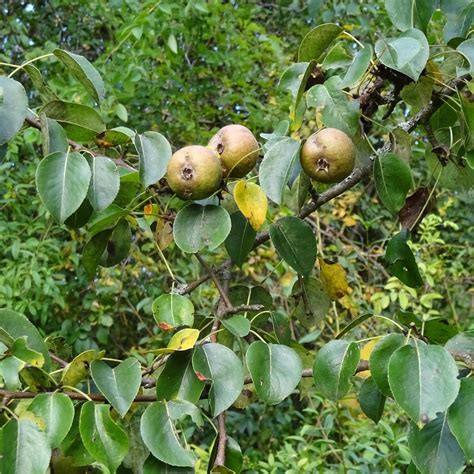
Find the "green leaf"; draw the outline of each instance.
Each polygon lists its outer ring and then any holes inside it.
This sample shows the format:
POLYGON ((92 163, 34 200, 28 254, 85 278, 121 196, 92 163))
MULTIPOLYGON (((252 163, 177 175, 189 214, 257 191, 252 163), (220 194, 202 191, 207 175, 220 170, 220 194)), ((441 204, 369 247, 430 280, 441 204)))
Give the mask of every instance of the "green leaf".
POLYGON ((460 390, 458 396, 449 409, 448 416, 449 427, 463 450, 468 463, 472 464, 474 461, 474 437, 473 433, 474 419, 474 378, 467 378, 462 380, 460 390))
POLYGON ((447 413, 439 415, 420 430, 413 426, 410 431, 408 438, 409 446, 413 461, 421 474, 438 474, 455 473, 460 472, 464 464, 464 457, 462 451, 453 435, 450 431, 447 420, 447 413))
POLYGON ((89 156, 88 160, 91 170, 91 178, 87 196, 94 209, 98 210, 102 210, 108 207, 114 200, 118 193, 120 186, 120 178, 117 166, 115 164, 111 159, 103 156, 97 156, 93 157, 89 156))
POLYGON ((168 37, 167 44, 171 51, 175 54, 177 54, 178 50, 178 47, 176 38, 174 34, 172 32, 168 37))
POLYGON ((360 351, 358 345, 354 342, 350 343, 344 340, 333 340, 322 347, 316 355, 313 367, 313 376, 315 383, 315 389, 325 397, 335 401, 339 400, 346 395, 351 386, 350 380, 356 370, 360 357, 360 351))
POLYGON ((331 48, 326 55, 322 63, 321 67, 324 71, 328 71, 334 69, 344 68, 348 66, 352 63, 352 57, 347 51, 346 47, 340 42, 336 42, 331 48))
POLYGON ((371 375, 374 381, 383 395, 390 397, 392 396, 388 379, 388 366, 390 358, 395 351, 406 344, 406 337, 401 334, 388 334, 381 339, 375 346, 370 355, 369 364, 371 375))
POLYGON ((101 359, 104 355, 104 351, 88 350, 78 355, 68 364, 64 370, 62 378, 62 385, 75 386, 82 381, 88 376, 90 364, 92 361, 101 359))
POLYGON ((452 40, 466 37, 474 19, 474 6, 471 0, 440 0, 440 8, 447 17, 447 20, 444 27, 444 40, 446 44, 452 40))
POLYGON ((259 304, 263 305, 263 310, 257 311, 249 311, 245 312, 246 317, 252 320, 252 325, 257 327, 267 321, 269 316, 269 312, 273 309, 273 300, 271 295, 263 286, 257 286, 251 287, 243 285, 235 285, 229 289, 229 297, 233 306, 238 306, 244 304, 259 304), (256 318, 254 318, 259 312, 264 313, 256 318))
POLYGON ((42 201, 55 220, 62 224, 70 216, 78 209, 85 198, 87 194, 91 177, 91 172, 87 161, 80 153, 74 152, 56 152, 49 155, 42 160, 37 168, 36 177, 37 188, 42 201))
POLYGON ((28 411, 43 419, 45 426, 44 430, 48 439, 50 447, 54 449, 58 447, 66 436, 71 428, 74 417, 74 406, 69 397, 61 393, 56 393, 46 394, 38 394, 29 406, 28 411))
POLYGON ((84 404, 81 409, 79 427, 82 441, 89 454, 99 463, 105 466, 110 472, 114 473, 121 463, 128 451, 128 439, 126 434, 120 426, 111 419, 110 414, 110 407, 104 404, 100 404, 89 401, 84 404))
POLYGON ((56 57, 67 67, 69 72, 81 83, 92 97, 99 103, 105 97, 105 89, 103 81, 99 73, 89 61, 83 56, 59 49, 55 49, 53 52, 56 57))
POLYGON ((467 74, 474 74, 474 38, 470 38, 459 44, 456 49, 463 57, 467 63, 468 63, 466 67, 457 67, 457 77, 467 74))
MULTIPOLYGON (((241 473, 243 466, 243 457, 241 449, 239 445, 235 439, 227 435, 225 450, 225 468, 229 469, 232 473, 241 473)), ((208 470, 214 466, 215 459, 217 454, 217 447, 218 445, 217 440, 217 436, 212 444, 211 452, 208 465, 208 470)), ((218 471, 212 471, 210 472, 220 472, 218 471)))
POLYGON ((385 6, 389 17, 395 27, 402 31, 416 27, 426 32, 426 30, 432 15, 438 6, 438 1, 430 0, 385 0, 385 6))
POLYGON ((417 113, 420 109, 426 106, 430 102, 433 90, 434 81, 432 79, 422 76, 417 82, 408 84, 409 85, 404 86, 400 94, 401 98, 410 106, 413 113, 417 113))
POLYGON ((415 423, 426 423, 435 418, 437 413, 445 411, 455 400, 459 391, 458 371, 454 360, 444 347, 429 345, 416 341, 414 346, 406 345, 396 350, 390 358, 388 368, 388 378, 391 391, 395 400, 415 423))
POLYGON ((0 145, 4 144, 12 138, 22 127, 28 112, 28 99, 24 87, 18 82, 12 79, 4 77, 0 77, 0 145))
POLYGON ((237 211, 230 215, 231 223, 231 231, 225 241, 225 247, 233 262, 237 265, 241 267, 245 261, 247 256, 253 248, 256 236, 256 232, 240 211, 237 211))
POLYGON ((299 164, 299 155, 301 143, 298 141, 288 137, 281 138, 272 146, 266 151, 262 162, 259 169, 259 181, 262 188, 268 197, 277 204, 281 204, 284 189, 285 189, 295 166, 299 164))
POLYGON ((135 411, 130 419, 128 419, 124 426, 129 442, 129 449, 127 454, 123 461, 123 466, 131 470, 133 474, 144 474, 144 464, 150 453, 148 449, 145 445, 142 439, 140 430, 141 418, 141 412, 135 411))
POLYGON ((352 62, 338 87, 342 89, 347 88, 345 87, 351 88, 355 87, 361 80, 365 74, 371 62, 373 54, 373 50, 370 44, 366 43, 363 48, 358 51, 354 57, 352 62))
POLYGON ((69 145, 65 131, 57 121, 47 118, 45 114, 40 115, 42 137, 43 141, 43 151, 44 157, 55 152, 67 152, 69 145))
POLYGON ((27 344, 29 348, 41 353, 43 355, 45 362, 45 368, 48 369, 52 363, 49 355, 48 348, 36 327, 24 315, 8 309, 0 309, 0 329, 6 332, 12 339, 16 339, 25 336, 27 337, 27 344))
POLYGON ((8 390, 17 390, 20 388, 21 384, 19 377, 19 374, 25 366, 26 364, 22 361, 14 357, 6 357, 0 360, 0 381, 3 379, 4 384, 8 390))
POLYGON ((457 192, 465 190, 471 190, 474 186, 474 169, 470 167, 465 160, 450 160, 444 167, 440 162, 437 156, 433 152, 429 151, 425 154, 429 168, 435 177, 441 173, 439 180, 439 184, 440 186, 457 192))
POLYGON ((28 75, 34 87, 39 93, 44 104, 51 101, 59 100, 58 96, 53 92, 44 79, 39 69, 32 64, 27 64, 23 66, 24 70, 28 75))
POLYGON ((231 220, 229 214, 224 208, 214 205, 208 205, 202 206, 198 204, 192 204, 183 208, 178 212, 173 228, 173 233, 176 244, 182 251, 189 253, 195 253, 205 248, 209 250, 214 250, 224 241, 231 231, 231 220))
POLYGON ((316 258, 316 239, 309 224, 296 217, 290 216, 283 218, 272 224, 269 231, 272 243, 280 256, 296 271, 304 276, 308 276, 312 270, 314 266, 316 258))
POLYGON ((95 235, 104 230, 113 229, 117 225, 121 218, 127 216, 128 212, 117 205, 113 204, 103 210, 94 212, 90 221, 88 231, 91 236, 95 235))
POLYGON ((393 154, 385 154, 387 155, 378 156, 374 162, 374 179, 377 192, 380 199, 386 208, 393 213, 398 213, 403 206, 408 192, 411 186, 412 181, 411 170, 404 160, 393 154))
POLYGON ((184 296, 176 294, 164 294, 155 299, 152 304, 152 310, 155 320, 163 330, 171 330, 179 326, 187 326, 192 327, 194 320, 194 307, 190 299, 184 296))
POLYGON ((165 176, 169 160, 170 161, 172 154, 171 146, 164 136, 157 132, 149 131, 142 134, 135 135, 135 144, 139 157, 140 166, 139 171, 140 179, 145 186, 149 186, 156 183, 165 176))
POLYGON ((305 91, 306 85, 311 74, 316 64, 316 61, 312 61, 308 62, 301 62, 292 64, 285 70, 280 79, 278 86, 278 89, 289 90, 293 98, 290 114, 290 119, 294 120, 298 105, 305 91))
POLYGON ((276 344, 267 344, 261 341, 255 341, 249 347, 246 354, 246 363, 253 381, 257 394, 262 401, 269 404, 278 404, 291 394, 301 379, 302 369, 303 369, 301 360, 296 352, 288 346, 276 344))
POLYGON ((1 474, 43 474, 47 472, 51 456, 51 451, 46 434, 38 428, 36 424, 26 419, 12 419, 4 425, 0 431, 0 456, 2 467, 1 474))
POLYGON ((310 188, 311 182, 310 178, 303 172, 301 172, 291 185, 291 188, 284 190, 284 203, 290 210, 296 214, 300 214, 299 213, 306 201, 308 194, 310 188))
POLYGON ((321 63, 321 57, 325 51, 343 30, 343 28, 333 23, 328 23, 317 26, 308 32, 303 39, 300 45, 298 53, 298 62, 315 60, 321 63))
POLYGON ((68 138, 77 141, 81 143, 91 141, 98 135, 106 130, 105 125, 100 115, 92 108, 81 104, 61 101, 52 101, 44 106, 40 111, 46 114, 48 118, 56 120, 66 131, 68 138))
POLYGON ((467 332, 460 333, 451 338, 446 342, 445 347, 451 354, 460 355, 465 354, 470 357, 474 360, 474 330, 466 331, 467 332))
POLYGON ((141 421, 141 432, 143 440, 150 451, 156 458, 163 462, 172 466, 193 467, 195 462, 195 458, 192 453, 183 447, 179 439, 173 422, 180 419, 185 415, 189 415, 199 421, 200 414, 197 408, 191 403, 181 400, 166 402, 161 401, 150 404, 143 414, 141 421))
POLYGON ((96 360, 92 361, 90 368, 92 378, 99 391, 104 395, 108 402, 112 405, 122 418, 126 415, 134 399, 138 393, 141 383, 141 374, 140 365, 137 359, 131 357, 119 363, 116 367, 112 368, 104 361, 96 360))
POLYGON ((298 319, 303 326, 308 329, 314 326, 323 320, 331 307, 331 300, 323 284, 319 278, 310 277, 304 280, 303 289, 298 281, 296 282, 293 288, 292 295, 298 298, 298 302, 293 315, 298 319))
POLYGON ((192 367, 192 351, 177 351, 170 355, 163 370, 158 377, 156 384, 156 394, 158 400, 164 400, 179 399, 188 401, 195 404, 199 401, 202 392, 204 387, 204 382, 198 379, 192 367))
POLYGON ((389 272, 396 277, 406 285, 413 288, 419 287, 423 285, 423 281, 419 272, 414 255, 407 243, 408 237, 408 232, 404 230, 392 237, 387 246, 385 257, 389 272))
POLYGON ((38 367, 42 367, 44 365, 45 361, 44 357, 42 353, 31 349, 27 345, 27 336, 21 336, 15 340, 11 346, 10 351, 11 355, 27 363, 32 366, 38 367))
POLYGON ((244 382, 244 375, 241 361, 233 351, 223 345, 215 343, 210 343, 195 347, 192 363, 194 370, 200 380, 204 378, 208 380, 212 383, 209 393, 209 405, 212 416, 215 417, 231 406, 240 394, 243 388, 244 382))
POLYGON ((195 472, 194 468, 188 467, 183 467, 171 466, 160 461, 154 457, 155 456, 150 455, 143 466, 143 470, 141 474, 194 474, 195 472))
POLYGON ((242 315, 235 315, 230 318, 222 320, 222 325, 232 334, 237 337, 244 337, 248 335, 250 331, 251 326, 249 320, 242 315))
POLYGON ((337 75, 329 79, 323 84, 318 84, 312 87, 307 93, 306 99, 308 107, 316 107, 318 112, 321 114, 321 119, 325 126, 339 129, 351 136, 355 134, 359 126, 359 105, 357 101, 348 99, 346 94, 341 91, 341 80, 337 75))
POLYGON ((366 416, 373 420, 376 424, 380 420, 384 409, 386 398, 379 390, 372 377, 368 377, 362 385, 359 394, 359 402, 362 410, 366 416))
POLYGON ((429 45, 425 36, 421 30, 414 29, 407 30, 397 38, 391 38, 377 41, 375 45, 375 51, 379 59, 385 66, 398 71, 406 75, 415 81, 419 78, 429 58, 429 45))

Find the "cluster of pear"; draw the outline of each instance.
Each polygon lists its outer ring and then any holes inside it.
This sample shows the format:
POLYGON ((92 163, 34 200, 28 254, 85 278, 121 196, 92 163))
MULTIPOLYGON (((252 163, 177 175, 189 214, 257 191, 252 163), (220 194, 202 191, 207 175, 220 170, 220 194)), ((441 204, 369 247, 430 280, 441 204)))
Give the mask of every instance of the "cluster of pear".
POLYGON ((199 200, 208 198, 216 192, 221 186, 223 178, 242 178, 252 170, 256 164, 259 154, 259 145, 251 130, 241 125, 234 124, 223 127, 212 137, 207 146, 193 145, 182 148, 174 153, 168 165, 167 172, 167 181, 170 188, 175 194, 184 199, 199 200))
MULTIPOLYGON (((223 178, 242 178, 254 168, 258 159, 260 147, 253 133, 245 126, 234 124, 223 127, 212 137, 207 146, 195 145, 187 146, 176 151, 170 160, 167 170, 167 182, 172 191, 181 198, 189 200, 200 200, 208 198, 220 189, 223 178)), ((351 174, 354 167, 356 152, 351 138, 343 132, 334 128, 325 128, 311 135, 306 141, 302 148, 300 158, 302 169, 310 178, 323 183, 338 183, 351 174)))

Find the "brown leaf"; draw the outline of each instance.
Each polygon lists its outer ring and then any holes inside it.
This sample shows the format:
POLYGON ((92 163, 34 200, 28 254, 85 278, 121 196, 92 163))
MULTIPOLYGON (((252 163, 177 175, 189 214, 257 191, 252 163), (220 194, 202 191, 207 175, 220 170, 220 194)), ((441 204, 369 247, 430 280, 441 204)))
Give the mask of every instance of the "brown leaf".
POLYGON ((434 199, 431 199, 429 203, 425 206, 430 194, 430 189, 425 187, 419 187, 412 195, 407 198, 404 206, 399 212, 399 219, 403 229, 412 229, 413 224, 419 225, 420 221, 434 208, 434 199))

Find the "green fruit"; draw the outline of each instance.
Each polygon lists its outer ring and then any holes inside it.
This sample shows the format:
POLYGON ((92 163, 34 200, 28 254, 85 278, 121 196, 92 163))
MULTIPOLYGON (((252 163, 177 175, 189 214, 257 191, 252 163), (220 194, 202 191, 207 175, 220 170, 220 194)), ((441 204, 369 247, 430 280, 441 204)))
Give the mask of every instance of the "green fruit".
POLYGON ((309 177, 319 182, 326 183, 334 183, 339 182, 350 175, 354 167, 356 151, 351 138, 343 132, 337 129, 331 128, 325 128, 311 135, 302 148, 300 159, 303 170, 309 177))
POLYGON ((207 146, 215 151, 220 158, 224 176, 231 178, 239 178, 243 177, 247 174, 255 167, 259 154, 259 145, 252 132, 244 126, 235 124, 223 127, 212 137, 207 146))
POLYGON ((183 148, 175 152, 168 164, 166 179, 171 190, 183 199, 199 200, 207 198, 213 194, 220 188, 222 180, 222 173, 220 161, 216 154, 207 147, 196 145, 192 145, 183 148))

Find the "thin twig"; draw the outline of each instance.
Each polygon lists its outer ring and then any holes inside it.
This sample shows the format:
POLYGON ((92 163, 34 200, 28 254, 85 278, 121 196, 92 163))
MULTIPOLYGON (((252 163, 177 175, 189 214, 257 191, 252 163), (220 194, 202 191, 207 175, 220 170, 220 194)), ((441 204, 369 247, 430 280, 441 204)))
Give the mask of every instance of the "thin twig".
POLYGON ((217 419, 218 431, 218 437, 217 452, 214 464, 214 466, 225 466, 225 450, 227 442, 227 436, 225 422, 225 411, 219 415, 217 419))
POLYGON ((213 281, 220 295, 220 297, 224 303, 228 308, 232 307, 230 300, 225 290, 222 286, 217 277, 214 271, 204 260, 197 252, 195 255, 197 259, 200 263, 205 269, 208 273, 213 281))

